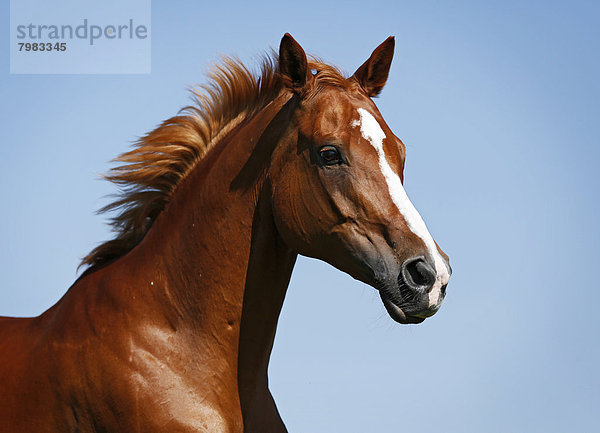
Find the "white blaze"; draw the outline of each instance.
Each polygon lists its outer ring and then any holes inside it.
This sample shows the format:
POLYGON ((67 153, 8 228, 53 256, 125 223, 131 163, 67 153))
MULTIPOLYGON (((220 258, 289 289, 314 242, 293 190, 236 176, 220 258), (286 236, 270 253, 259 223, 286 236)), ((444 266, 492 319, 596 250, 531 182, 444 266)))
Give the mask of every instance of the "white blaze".
POLYGON ((386 137, 379 123, 366 109, 358 108, 360 120, 353 122, 352 126, 360 126, 361 135, 376 149, 379 159, 379 166, 387 184, 391 199, 402 215, 409 229, 423 241, 431 256, 434 260, 436 275, 436 281, 429 295, 429 305, 432 306, 438 303, 441 292, 441 287, 449 281, 449 272, 444 260, 441 256, 434 241, 427 228, 422 218, 406 194, 399 176, 394 172, 387 161, 383 147, 383 141, 386 137))

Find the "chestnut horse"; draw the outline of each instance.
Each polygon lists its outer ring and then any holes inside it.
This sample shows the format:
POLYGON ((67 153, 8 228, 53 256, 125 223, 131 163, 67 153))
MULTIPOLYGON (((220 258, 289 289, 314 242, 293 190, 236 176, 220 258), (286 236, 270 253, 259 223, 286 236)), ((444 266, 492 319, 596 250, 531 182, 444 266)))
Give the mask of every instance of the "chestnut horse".
POLYGON ((377 289, 390 316, 399 323, 419 323, 439 310, 450 274, 448 258, 437 246, 403 189, 404 145, 390 130, 372 100, 387 82, 395 41, 390 36, 349 79, 335 68, 307 57, 299 44, 288 33, 282 38, 278 57, 266 56, 259 73, 252 73, 236 60, 226 60, 213 71, 210 84, 194 94, 196 104, 140 139, 135 148, 117 159, 123 163, 107 176, 122 188, 120 199, 106 208, 117 211, 112 222, 117 236, 96 248, 83 260, 88 269, 56 304, 37 318, 0 318, 0 432, 286 432, 268 387, 267 370, 278 318, 297 254, 318 258, 377 289))

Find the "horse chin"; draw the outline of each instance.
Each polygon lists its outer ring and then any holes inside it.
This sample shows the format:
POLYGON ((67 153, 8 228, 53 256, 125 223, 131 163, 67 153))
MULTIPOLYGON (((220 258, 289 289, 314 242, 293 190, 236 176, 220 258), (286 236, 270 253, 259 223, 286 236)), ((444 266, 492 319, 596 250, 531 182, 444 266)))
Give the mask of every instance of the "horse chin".
POLYGON ((399 323, 404 324, 417 324, 422 323, 430 314, 426 315, 428 316, 420 317, 416 316, 405 313, 402 309, 384 295, 380 294, 383 303, 388 313, 393 320, 399 323))

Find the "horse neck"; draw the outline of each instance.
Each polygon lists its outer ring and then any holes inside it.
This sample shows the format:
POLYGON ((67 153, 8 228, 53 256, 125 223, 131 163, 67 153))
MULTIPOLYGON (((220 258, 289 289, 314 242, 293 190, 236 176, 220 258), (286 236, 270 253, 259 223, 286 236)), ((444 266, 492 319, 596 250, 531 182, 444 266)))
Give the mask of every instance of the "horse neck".
POLYGON ((267 175, 271 153, 285 131, 290 110, 285 97, 279 97, 251 119, 244 122, 222 139, 178 186, 170 202, 139 245, 126 256, 105 269, 129 281, 129 286, 138 288, 146 308, 141 309, 144 319, 163 323, 188 335, 189 347, 180 349, 202 352, 200 359, 215 359, 203 364, 203 368, 227 369, 240 371, 240 394, 249 395, 266 387, 266 373, 278 318, 296 256, 282 241, 274 225, 271 208, 270 182, 267 175))

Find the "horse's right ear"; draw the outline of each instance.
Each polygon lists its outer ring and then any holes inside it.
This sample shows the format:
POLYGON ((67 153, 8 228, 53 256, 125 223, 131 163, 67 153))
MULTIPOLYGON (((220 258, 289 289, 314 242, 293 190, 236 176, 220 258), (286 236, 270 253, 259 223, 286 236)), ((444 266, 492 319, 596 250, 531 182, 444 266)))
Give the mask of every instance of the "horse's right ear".
POLYGON ((282 38, 279 49, 279 71, 286 86, 296 93, 300 93, 311 76, 308 66, 307 58, 305 52, 295 39, 287 32, 282 38))
POLYGON ((370 97, 375 97, 381 92, 387 80, 394 52, 394 48, 395 44, 393 36, 390 36, 374 50, 369 59, 362 64, 353 75, 354 78, 361 86, 370 97))

